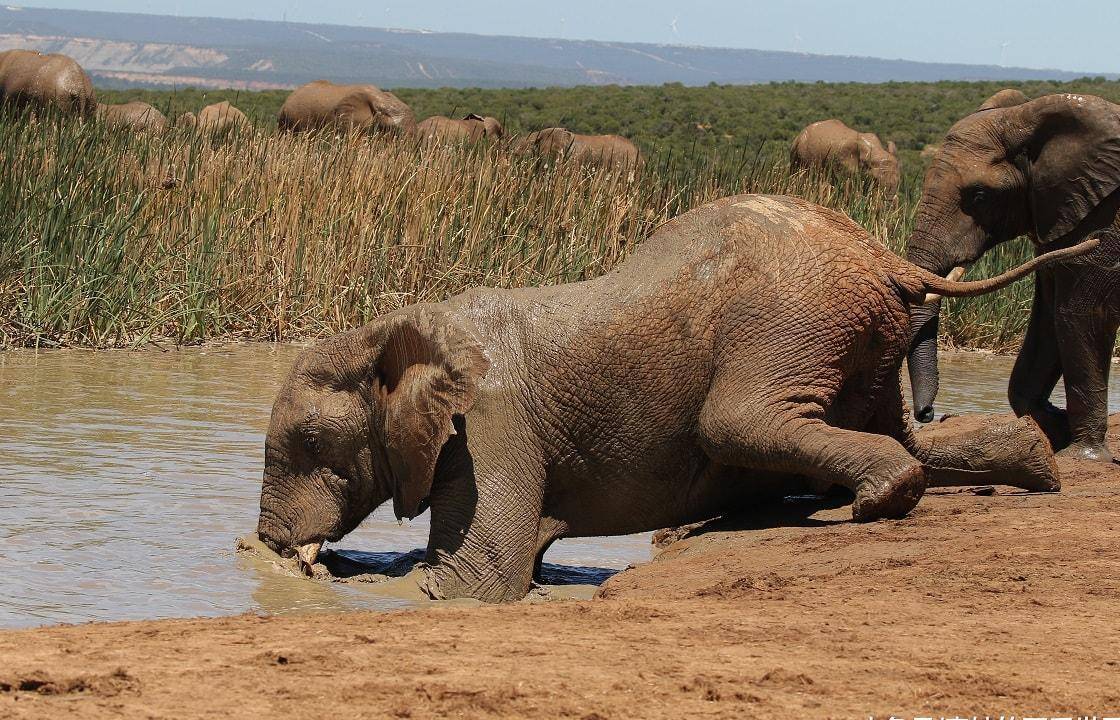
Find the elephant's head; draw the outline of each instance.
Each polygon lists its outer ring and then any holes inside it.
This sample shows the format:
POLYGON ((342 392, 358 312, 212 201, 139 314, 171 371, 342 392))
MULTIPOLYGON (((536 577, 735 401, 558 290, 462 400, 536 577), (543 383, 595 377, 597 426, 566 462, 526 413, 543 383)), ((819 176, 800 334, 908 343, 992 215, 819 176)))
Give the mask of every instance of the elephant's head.
POLYGON ((378 506, 392 497, 397 518, 414 517, 425 510, 440 450, 454 433, 453 418, 466 413, 473 404, 489 363, 476 341, 440 313, 412 307, 320 344, 299 357, 275 402, 267 436, 258 535, 272 549, 283 554, 296 553, 305 564, 312 565, 323 542, 341 539, 378 506))
MULTIPOLYGON (((974 262, 992 246, 1028 233, 1038 245, 1069 244, 1111 221, 1103 219, 1107 213, 1093 212, 1104 203, 1120 203, 1120 114, 1115 106, 1095 96, 1054 95, 1018 104, 1014 92, 1004 91, 985 103, 984 108, 953 125, 927 171, 914 230, 907 247, 907 258, 924 269, 943 275, 974 262)), ((914 334, 908 360, 916 417, 925 423, 933 419, 938 380, 936 344, 940 301, 915 308, 910 315, 914 334)))
POLYGON ((885 149, 878 137, 871 133, 860 133, 857 138, 857 149, 860 166, 866 169, 869 175, 887 192, 891 194, 896 193, 900 180, 899 162, 896 155, 897 149, 892 141, 885 149))

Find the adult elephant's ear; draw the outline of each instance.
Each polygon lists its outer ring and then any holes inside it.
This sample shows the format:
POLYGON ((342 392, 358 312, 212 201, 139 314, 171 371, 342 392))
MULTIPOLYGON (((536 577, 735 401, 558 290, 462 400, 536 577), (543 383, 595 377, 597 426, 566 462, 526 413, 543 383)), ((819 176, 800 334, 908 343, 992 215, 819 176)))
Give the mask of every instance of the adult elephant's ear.
POLYGON ((489 362, 478 342, 441 312, 415 308, 367 325, 358 332, 359 353, 365 356, 360 365, 372 390, 377 411, 373 421, 380 424, 392 475, 395 516, 412 518, 420 513, 422 503, 430 492, 437 460, 443 446, 454 433, 453 416, 467 413, 477 400, 479 384, 489 368, 489 362))
POLYGON ((1029 185, 1029 199, 1035 232, 1040 242, 1047 243, 1059 240, 1077 228, 1099 204, 1120 188, 1120 114, 1115 106, 1097 97, 1065 94, 1048 96, 1005 111, 1012 156, 1025 169, 1029 185))

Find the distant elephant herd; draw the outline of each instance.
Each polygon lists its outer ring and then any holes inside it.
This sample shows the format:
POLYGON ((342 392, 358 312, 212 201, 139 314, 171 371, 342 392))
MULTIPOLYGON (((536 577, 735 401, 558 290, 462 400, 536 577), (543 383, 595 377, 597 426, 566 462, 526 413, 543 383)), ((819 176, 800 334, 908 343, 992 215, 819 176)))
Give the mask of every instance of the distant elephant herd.
MULTIPOLYGON (((418 123, 411 108, 394 94, 368 84, 337 84, 324 79, 303 85, 292 92, 278 113, 277 126, 280 131, 297 132, 328 130, 380 133, 417 138, 429 142, 474 142, 503 139, 505 132, 499 120, 470 113, 460 120, 435 115, 418 123)), ((154 106, 138 101, 121 104, 98 104, 91 79, 74 59, 58 54, 43 54, 27 50, 11 50, 0 53, 0 100, 15 105, 41 107, 82 116, 94 116, 108 125, 139 131, 164 132, 170 125, 168 118, 154 106)), ((632 141, 617 135, 580 135, 561 128, 548 128, 511 141, 510 150, 523 154, 534 152, 552 156, 562 156, 599 165, 628 167, 641 163, 640 151, 632 141)), ((187 112, 177 118, 175 125, 213 133, 247 130, 252 126, 247 116, 227 101, 205 107, 197 113, 187 112)))
MULTIPOLYGON (((853 494, 853 519, 864 521, 907 515, 930 486, 1000 482, 1040 491, 1060 488, 1052 451, 1107 463, 1108 376, 1120 315, 1120 107, 1092 95, 1051 95, 1032 100, 1010 89, 997 94, 952 127, 931 157, 905 259, 897 257, 846 216, 793 197, 742 195, 704 204, 660 226, 615 271, 587 282, 514 290, 474 289, 443 302, 409 306, 312 347, 299 357, 276 399, 266 440, 258 535, 272 549, 313 566, 324 542, 340 540, 381 504, 391 501, 399 519, 432 510, 427 558, 404 580, 433 598, 470 596, 489 601, 509 601, 526 595, 548 547, 559 538, 638 532, 703 520, 762 499, 840 486, 853 494), (917 419, 930 422, 938 386, 937 337, 940 299, 989 293, 1034 271, 1035 303, 1008 389, 1018 420, 931 439, 913 431, 901 388, 900 368, 907 359, 917 419), (965 269, 994 247, 1024 234, 1032 239, 1038 257, 993 279, 961 282, 965 269), (1056 383, 1065 377, 1066 409, 1049 402, 1056 383)), ((379 88, 318 81, 295 90, 279 112, 278 127, 291 132, 335 127, 469 142, 502 137, 502 125, 491 117, 431 118, 417 124, 407 104, 379 88)), ((98 110, 88 77, 67 58, 12 51, 0 54, 0 91, 5 99, 32 101, 144 128, 155 110, 134 104, 98 110)), ((894 145, 831 120, 809 125, 792 144, 794 166, 835 165, 869 175, 893 192, 900 173, 894 145)), ((578 135, 552 127, 513 141, 514 148, 628 163, 639 162, 637 147, 620 137, 578 135)), ((225 103, 205 109, 192 121, 202 128, 246 121, 225 103)))

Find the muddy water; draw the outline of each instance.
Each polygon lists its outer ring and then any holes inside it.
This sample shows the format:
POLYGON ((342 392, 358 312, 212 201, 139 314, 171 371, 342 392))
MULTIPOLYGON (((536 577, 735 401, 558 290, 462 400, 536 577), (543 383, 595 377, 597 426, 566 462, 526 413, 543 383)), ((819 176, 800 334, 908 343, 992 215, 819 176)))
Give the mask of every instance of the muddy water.
MULTIPOLYGON (((267 566, 233 554, 234 538, 253 530, 257 511, 264 434, 272 399, 298 349, 290 346, 247 345, 173 352, 0 352, 0 627, 69 622, 228 614, 252 610, 279 612, 358 608, 394 609, 407 602, 344 585, 321 585, 271 572, 267 566)), ((648 535, 561 541, 546 558, 560 582, 600 582, 612 572, 651 557, 648 535)), ((945 360, 939 411, 1002 410, 1010 359, 962 354, 945 360)), ((399 526, 386 505, 340 544, 343 548, 403 553, 426 543, 427 517, 399 526)))

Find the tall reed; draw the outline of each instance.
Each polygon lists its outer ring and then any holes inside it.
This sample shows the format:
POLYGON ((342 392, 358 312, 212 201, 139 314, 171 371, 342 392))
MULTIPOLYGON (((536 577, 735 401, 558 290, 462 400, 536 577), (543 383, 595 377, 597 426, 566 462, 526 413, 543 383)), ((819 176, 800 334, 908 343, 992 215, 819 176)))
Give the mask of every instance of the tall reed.
MULTIPOLYGON (((134 346, 152 342, 193 343, 214 339, 282 340, 323 335, 359 325, 391 309, 414 302, 440 300, 474 285, 523 286, 587 279, 609 270, 660 223, 704 201, 743 191, 798 195, 845 212, 895 249, 912 225, 917 188, 905 187, 896 201, 855 180, 790 173, 784 160, 762 156, 748 148, 720 157, 651 156, 641 171, 596 169, 571 163, 511 156, 502 146, 437 146, 357 136, 284 136, 255 132, 222 138, 175 130, 162 136, 113 130, 92 122, 42 120, 10 114, 0 118, 0 340, 6 346, 134 346)), ((1011 294, 949 305, 951 340, 1003 344, 1020 330, 1020 289, 1011 294)), ((989 261, 993 269, 1014 259, 1015 250, 989 261)))

